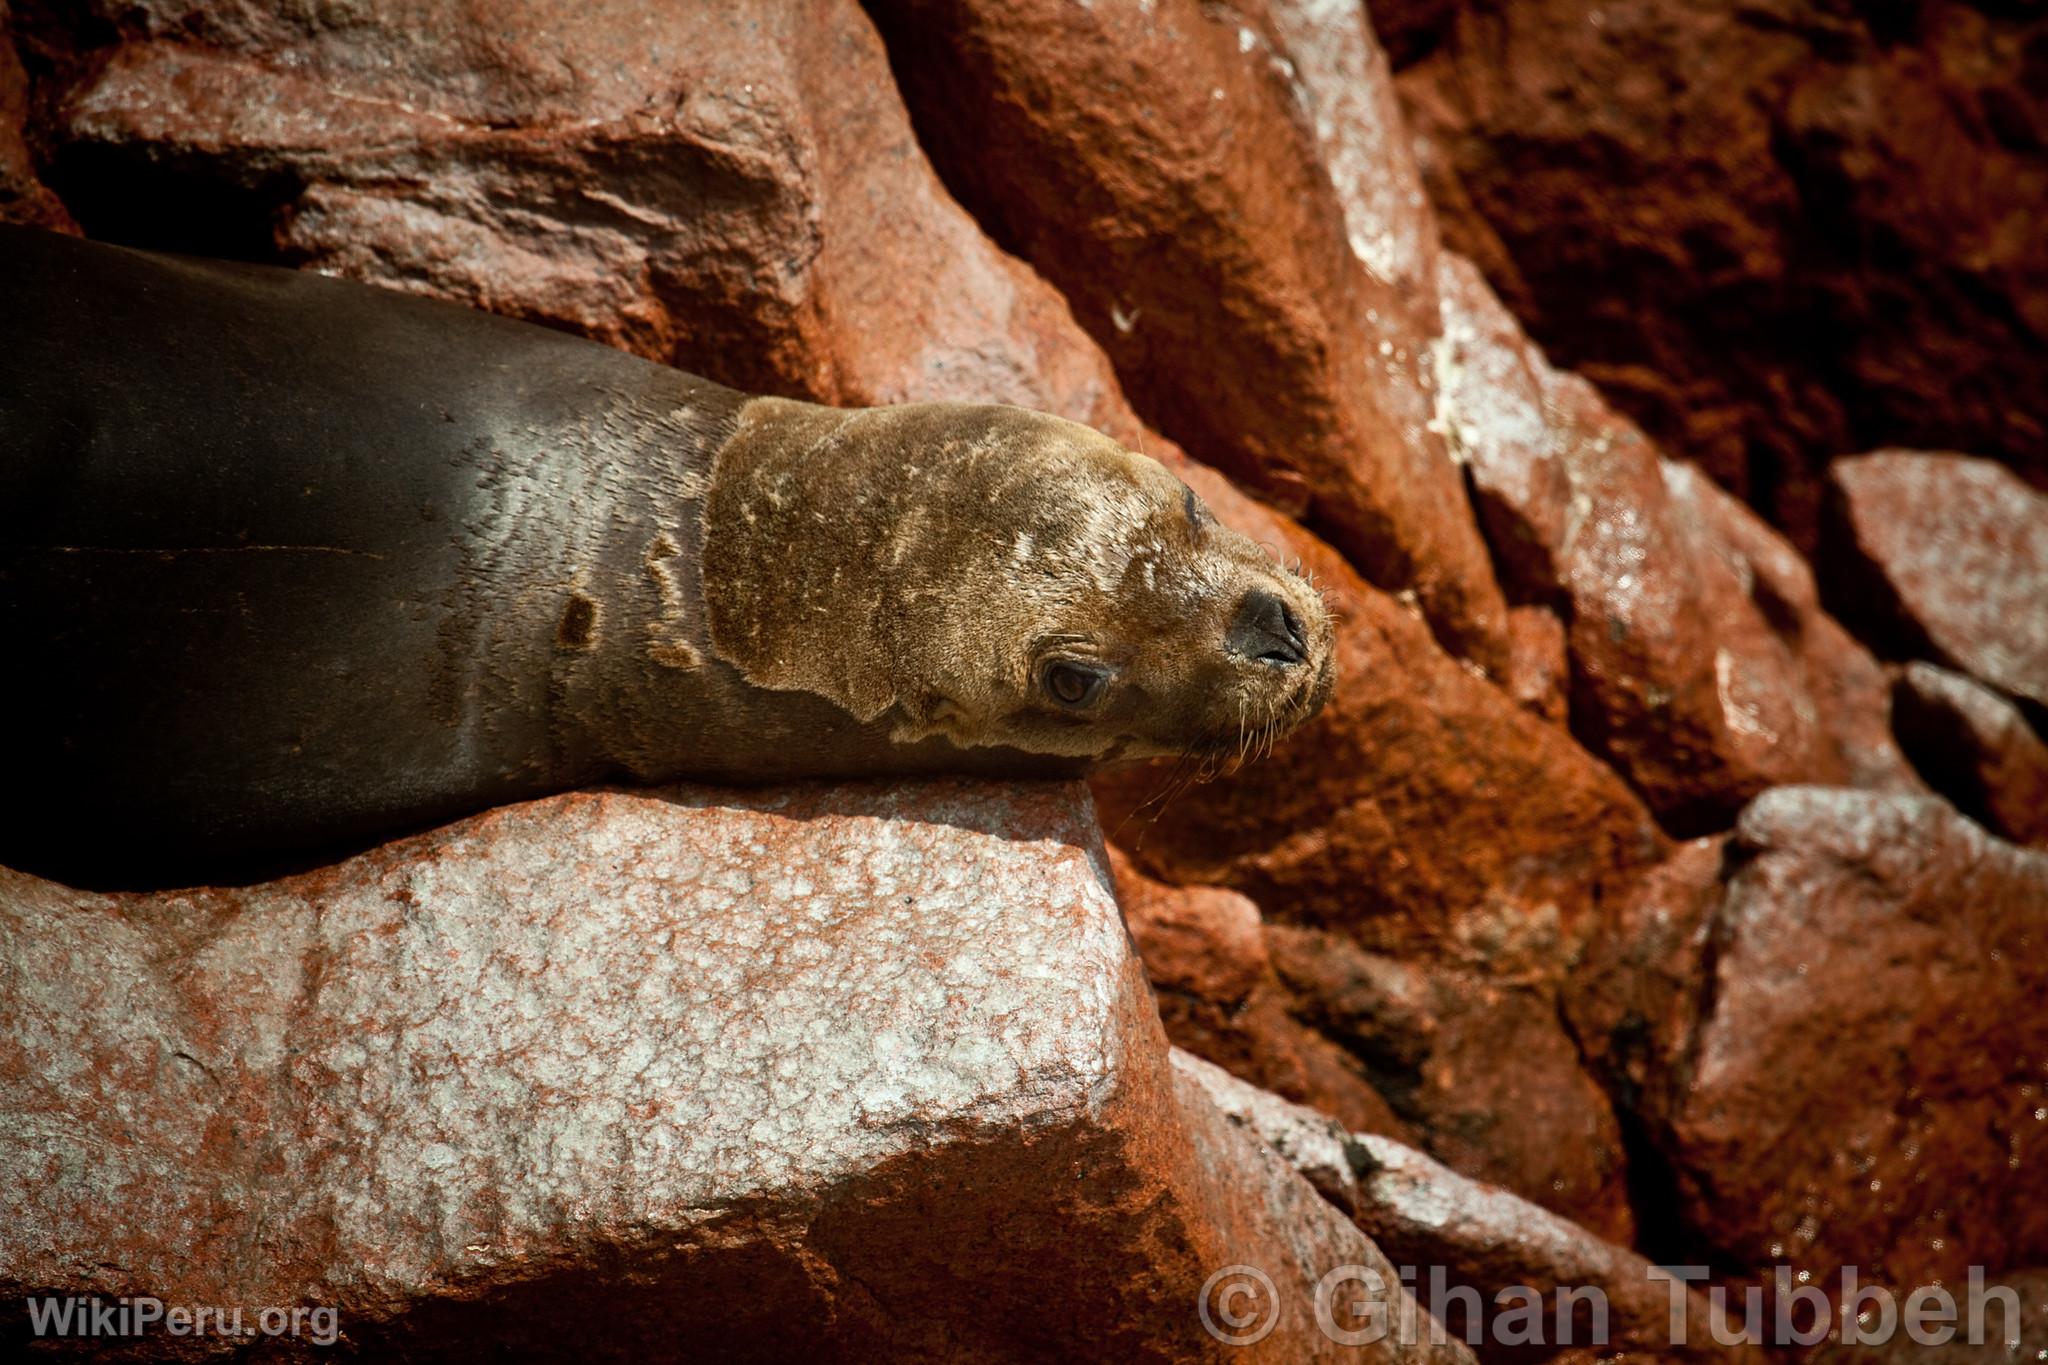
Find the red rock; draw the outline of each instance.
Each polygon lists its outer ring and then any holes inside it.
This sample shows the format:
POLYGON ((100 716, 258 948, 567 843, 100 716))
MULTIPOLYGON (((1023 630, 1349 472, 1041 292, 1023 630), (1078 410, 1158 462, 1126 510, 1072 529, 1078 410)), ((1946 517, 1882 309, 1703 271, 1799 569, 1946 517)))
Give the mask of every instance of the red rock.
POLYGON ((1716 1348, 1703 1295, 1689 1291, 1677 1300, 1686 1345, 1674 1345, 1671 1281, 1656 1279, 1650 1261, 1507 1191, 1467 1178, 1398 1141, 1378 1135, 1350 1134, 1333 1121, 1177 1051, 1173 1060, 1177 1072, 1198 1083, 1218 1108, 1273 1149, 1334 1205, 1350 1214, 1397 1263, 1412 1270, 1412 1281, 1425 1298, 1432 1290, 1431 1273, 1440 1273, 1449 1326, 1484 1362, 1575 1359, 1561 1341, 1554 1315, 1558 1289, 1598 1290, 1608 1301, 1604 1322, 1597 1325, 1589 1312, 1573 1321, 1573 1339, 1591 1347, 1602 1324, 1599 1357, 1623 1350, 1627 1359, 1713 1360, 1749 1358, 1749 1353, 1716 1348), (1534 1291, 1545 1304, 1541 1340, 1521 1347, 1503 1343, 1500 1328, 1513 1325, 1497 1316, 1474 1325, 1451 1290, 1462 1284, 1477 1292, 1485 1303, 1499 1305, 1496 1295, 1519 1285, 1534 1291))
POLYGON ((1888 739, 1886 683, 1872 661, 1843 656, 1853 650, 1820 612, 1809 572, 1789 545, 1691 467, 1664 462, 1640 431, 1611 411, 1587 383, 1550 367, 1467 261, 1447 252, 1441 259, 1445 337, 1438 353, 1440 418, 1468 468, 1481 512, 1513 598, 1554 605, 1565 619, 1573 677, 1569 717, 1575 733, 1615 763, 1670 827, 1681 833, 1724 828, 1744 801, 1773 783, 1826 780, 1909 786, 1912 778, 1888 739))
POLYGON ((1111 847, 1110 856, 1118 894, 1129 927, 1156 988, 1210 1000, 1233 1010, 1239 1009, 1271 972, 1258 906, 1238 893, 1214 887, 1176 888, 1144 876, 1120 850, 1111 847))
MULTIPOLYGON (((1164 1360, 1350 1361, 1361 1358, 1412 1365, 1472 1365, 1473 1355, 1463 1344, 1445 1337, 1408 1294, 1387 1258, 1275 1149, 1217 1106, 1207 1085, 1190 1070, 1186 1054, 1174 1054, 1174 1087, 1198 1171, 1211 1179, 1203 1192, 1215 1209, 1239 1214, 1236 1226, 1221 1218, 1222 1246, 1237 1249, 1249 1259, 1218 1269, 1197 1293, 1201 1304, 1216 1285, 1245 1284, 1242 1267, 1278 1266, 1267 1280, 1279 1292, 1275 1330, 1265 1327, 1270 1299, 1261 1294, 1248 1303, 1223 1300, 1216 1305, 1254 1319, 1243 1328, 1250 1340, 1243 1347, 1223 1338, 1221 1351, 1199 1338, 1173 1343, 1164 1360), (1378 1277, 1370 1292, 1351 1285, 1318 1302, 1325 1276, 1364 1270, 1378 1277), (1386 1337, 1347 1342, 1329 1327, 1348 1328, 1382 1325, 1386 1337)), ((1074 1340, 1099 1341, 1091 1332, 1049 1345, 1051 1358, 1071 1358, 1074 1340)), ((1214 1338, 1229 1322, 1205 1324, 1214 1338)))
MULTIPOLYGON (((1680 845, 1665 862, 1647 872, 1627 895, 1609 899, 1563 994, 1565 1013, 1586 1064, 1603 1080, 1619 1109, 1635 1120, 1668 1112, 1684 1098, 1678 1093, 1705 983, 1704 965, 1724 889, 1727 836, 1708 836, 1680 845)), ((1653 1229, 1662 1242, 1672 1241, 1669 1226, 1653 1229)))
POLYGON ((1613 761, 1668 825, 1682 831, 1722 825, 1750 795, 1799 771, 1809 736, 1753 714, 1758 705, 1786 706, 1792 699, 1768 685, 1784 672, 1782 652, 1725 581, 1717 581, 1673 511, 1656 451, 1634 427, 1610 411, 1583 380, 1551 370, 1466 261, 1446 255, 1442 274, 1446 335, 1440 358, 1440 397, 1454 444, 1468 464, 1484 518, 1519 597, 1564 605, 1574 674, 1571 713, 1574 730, 1613 761))
POLYGON ((1058 294, 992 245, 941 188, 917 146, 872 28, 852 0, 757 6, 519 3, 493 11, 503 41, 477 42, 474 18, 462 4, 365 5, 346 26, 290 11, 230 8, 165 39, 180 5, 125 10, 120 42, 78 58, 86 74, 65 94, 61 124, 49 132, 98 232, 124 237, 229 235, 221 226, 179 219, 223 198, 241 215, 232 240, 271 238, 284 260, 564 327, 740 386, 860 405, 913 398, 1016 402, 1092 422, 1130 441, 1138 436, 1106 361, 1077 329, 1058 294))
MULTIPOLYGON (((1174 1041, 1260 1085, 1318 1105, 1362 1130, 1389 1131, 1389 1123, 1345 1106, 1332 1074, 1401 1084, 1396 1113, 1447 1159, 1615 1230, 1627 1228, 1619 1136, 1605 1098, 1581 1069, 1546 994, 1575 955, 1597 905, 1666 849, 1647 815, 1606 768, 1441 653, 1417 620, 1359 582, 1335 556, 1201 470, 1184 470, 1225 522, 1256 538, 1297 549, 1337 609, 1343 681, 1320 719, 1272 757, 1223 779, 1171 793, 1172 772, 1137 769, 1095 779, 1106 826, 1140 869, 1187 886, 1235 886, 1271 915, 1265 938, 1285 990, 1205 997, 1174 985, 1230 978, 1146 922, 1164 918, 1141 889, 1132 926, 1149 953, 1174 1041), (1398 980, 1416 983, 1408 1013, 1394 1012, 1398 980), (1446 972, 1394 960, 1410 956, 1465 965, 1446 972), (1289 925, 1328 926, 1311 938, 1289 925)), ((1248 945, 1222 954, 1250 980, 1248 945)), ((1249 925, 1253 908, 1231 909, 1228 922, 1249 925)), ((1210 942, 1246 943, 1212 929, 1210 942)))
MULTIPOLYGON (((1332 1265, 1376 1260, 1370 1242, 1168 1069, 1167 1049, 1113 901, 1086 795, 1071 785, 930 785, 580 794, 509 807, 282 882, 232 890, 100 896, 0 871, 0 930, 7 937, 0 1086, 13 1122, 0 1135, 0 1203, 12 1233, 0 1255, 10 1293, 153 1294, 168 1303, 332 1306, 348 1346, 367 1357, 456 1358, 570 1340, 589 1359, 645 1359, 712 1342, 753 1358, 987 1358, 1057 1354, 1083 1339, 1120 1358, 1221 1359, 1195 1316, 1197 1291, 1223 1265, 1259 1264, 1278 1286, 1282 1318, 1252 1359, 1338 1359, 1311 1319, 1313 1283, 1332 1265)), ((1383 1348, 1372 1359, 1422 1360, 1432 1352, 1383 1348)))
POLYGON ((1996 841, 1935 798, 1811 788, 1777 788, 1744 811, 1728 869, 1705 844, 1687 852, 1655 911, 1638 915, 1619 943, 1596 940, 1573 1016, 1590 1055, 1633 1109, 1670 1173, 1667 1198, 1690 1237, 1714 1249, 1728 1268, 1790 1266, 1830 1286, 1840 1266, 1855 1265, 1865 1282, 1959 1283, 1971 1264, 1994 1269, 2040 1263, 2048 1243, 2048 1033, 2036 1004, 2047 984, 2039 945, 2048 931, 2048 857, 1996 841))
POLYGON ((35 161, 23 134, 30 100, 30 83, 16 51, 7 6, 0 3, 0 220, 74 232, 78 229, 63 206, 39 179, 35 161))
POLYGON ((1795 724, 1811 731, 1811 743, 1803 780, 1825 781, 1875 790, 1910 792, 1926 790, 1892 737, 1888 675, 1875 658, 1823 609, 1813 572, 1792 546, 1757 514, 1690 465, 1666 461, 1663 468, 1667 490, 1696 551, 1719 557, 1791 658, 1789 681, 1782 671, 1768 685, 1788 691, 1794 700, 1795 724))
MULTIPOLYGON (((1598 1290, 1606 1303, 1605 1337, 1593 1336, 1598 1320, 1582 1307, 1573 1321, 1575 1342, 1600 1348, 1597 1358, 1670 1361, 1756 1360, 1760 1351, 1718 1346, 1704 1295, 1681 1289, 1644 1257, 1501 1189, 1470 1179, 1391 1139, 1361 1134, 1348 1147, 1357 1172, 1356 1219, 1395 1260, 1406 1265, 1443 1268, 1446 1284, 1471 1286, 1485 1305, 1500 1305, 1495 1296, 1520 1286, 1534 1291, 1545 1309, 1543 1344, 1555 1348, 1561 1337, 1556 1320, 1559 1290, 1598 1290)), ((1559 1360, 1564 1353, 1536 1346, 1519 1349, 1498 1344, 1502 1322, 1496 1314, 1479 1322, 1446 1313, 1447 1324, 1474 1347, 1481 1360, 1559 1360)), ((1430 1284, 1418 1285, 1427 1307, 1430 1284)))
POLYGON ((1403 102, 1432 149, 1433 191, 1449 245, 1474 257, 1554 359, 1585 374, 1664 445, 1762 509, 1811 553, 1825 465, 1835 454, 1893 440, 1975 450, 2014 462, 2038 485, 2048 477, 2048 238, 2026 226, 2048 218, 2048 116, 2038 72, 2039 17, 2024 7, 1932 3, 1900 8, 1843 7, 1818 0, 1663 0, 1591 10, 1573 0, 1534 0, 1485 8, 1433 0, 1399 0, 1370 7, 1397 60, 1403 102))
MULTIPOLYGON (((2010 1362, 2048 1360, 2048 1286, 2048 1269, 2035 1268, 1988 1277, 1984 1283, 1981 1342, 1969 1341, 1969 1282, 1949 1287, 1958 1305, 1953 1340, 1942 1340, 1942 1318, 1934 1315, 1923 1328, 1926 1343, 1914 1341, 1902 1314, 1902 1304, 1895 1300, 1893 1327, 1888 1339, 1881 1343, 1823 1344, 1806 1357, 1816 1365, 2006 1365, 2010 1362), (2011 1290, 2019 1309, 2014 1319, 2008 1319, 2003 1301, 1994 1292, 1999 1286, 2011 1290)), ((1873 1309, 1871 1322, 1863 1329, 1874 1337, 1883 1336, 1884 1320, 1880 1309, 1873 1309)))
POLYGON ((1606 422, 1615 432, 1581 432, 1570 424, 1575 416, 1600 425, 1605 415, 1573 378, 1555 372, 1467 259, 1448 253, 1440 255, 1438 279, 1443 329, 1435 354, 1440 425, 1454 454, 1468 467, 1474 499, 1507 588, 1522 599, 1562 594, 1569 567, 1561 557, 1574 527, 1572 454, 1576 445, 1630 434, 1622 423, 1606 422))
POLYGON ((1566 630, 1552 610, 1531 606, 1510 609, 1510 663, 1505 689, 1516 702, 1536 716, 1555 725, 1565 725, 1568 715, 1569 665, 1566 630))
MULTIPOLYGON (((1424 373, 1434 318, 1411 313, 1397 286, 1374 278, 1369 258, 1397 259, 1401 246, 1353 251, 1352 222, 1324 170, 1300 72, 1339 73, 1366 43, 1361 29, 1348 54, 1320 46, 1298 69, 1261 15, 1205 10, 1194 0, 1163 0, 1143 7, 888 0, 872 5, 924 144, 950 186, 991 232, 1057 284, 1112 360, 1138 411, 1192 453, 1316 526, 1377 585, 1415 593, 1442 639, 1491 670, 1505 666, 1505 611, 1455 467, 1428 426, 1424 373)), ((1403 243, 1425 231, 1410 204, 1403 243)))
POLYGON ((1313 576, 1337 615, 1340 683, 1322 714, 1268 758, 1223 779, 1178 789, 1170 769, 1142 765, 1101 775, 1093 784, 1108 828, 1142 869, 1173 885, 1228 885, 1250 896, 1270 919, 1330 927, 1372 951, 1482 958, 1502 971, 1554 975, 1584 927, 1599 889, 1660 858, 1665 845, 1646 812, 1610 770, 1443 652, 1417 617, 1363 583, 1330 549, 1240 499, 1235 503, 1191 479, 1224 521, 1259 539, 1263 523, 1313 576))
POLYGON ((2016 706, 1996 692, 1968 678, 1917 661, 1903 668, 1895 695, 1894 724, 1915 764, 1945 796, 1993 831, 2022 844, 2048 844, 2048 745, 2034 732, 2016 706))
MULTIPOLYGON (((1312 131, 1321 163, 1342 210, 1349 246, 1375 279, 1395 287, 1403 299, 1422 309, 1424 319, 1434 319, 1439 232, 1415 156, 1388 60, 1375 37, 1365 6, 1346 0, 1273 0, 1265 8, 1294 95, 1312 131)), ((1376 339, 1395 337, 1395 328, 1369 316, 1367 322, 1376 339)))
POLYGON ((1333 1205, 1354 1218, 1358 1210, 1358 1184, 1351 1157, 1352 1136, 1343 1123, 1308 1106, 1292 1103, 1178 1047, 1171 1056, 1176 1075, 1194 1083, 1225 1116, 1269 1146, 1333 1205))
POLYGON ((1902 793, 1924 793, 1929 790, 1899 747, 1891 725, 1891 673, 1831 615, 1818 611, 1802 624, 1799 647, 1806 688, 1822 720, 1823 768, 1839 771, 1845 784, 1868 790, 1902 793))
POLYGON ((1411 1140, 1466 1176, 1497 1184, 1625 1244, 1634 1237, 1621 1132, 1608 1099, 1582 1065, 1573 1041, 1561 1024, 1554 992, 1542 985, 1369 955, 1331 935, 1274 925, 1267 932, 1275 967, 1293 998, 1293 1012, 1362 1061, 1369 1078, 1416 1135, 1411 1140))
POLYGON ((1406 1136, 1408 1129, 1365 1078, 1362 1065, 1336 1044, 1296 1020, 1288 1011, 1289 997, 1272 969, 1259 910, 1249 899, 1229 890, 1206 887, 1176 888, 1146 877, 1112 846, 1111 864, 1126 920, 1154 988, 1165 1033, 1174 1044, 1263 1087, 1324 1112, 1350 1129, 1406 1136))
POLYGON ((1961 456, 1907 451, 1883 451, 1836 461, 1830 468, 1829 562, 1839 576, 1828 585, 1835 605, 1868 637, 1896 656, 1926 656, 2036 705, 2048 705, 2048 495, 2028 489, 2012 472, 1989 461, 1961 456))

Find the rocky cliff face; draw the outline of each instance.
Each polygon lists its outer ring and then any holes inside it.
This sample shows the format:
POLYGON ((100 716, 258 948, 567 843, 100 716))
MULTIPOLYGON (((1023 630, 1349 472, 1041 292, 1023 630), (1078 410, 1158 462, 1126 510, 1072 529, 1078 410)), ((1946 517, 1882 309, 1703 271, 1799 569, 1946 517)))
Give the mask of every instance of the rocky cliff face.
MULTIPOLYGON (((1145 768, 1076 788, 574 796, 494 814, 271 887, 129 898, 0 881, 10 1128, 5 1290, 343 1304, 358 1349, 456 1357, 478 1331, 509 1351, 645 1356, 715 1339, 736 1358, 1054 1358, 1083 1338, 1130 1359, 1222 1353, 1194 1309, 1209 1274, 1248 1261, 1281 1281, 1271 1359, 1333 1348, 1311 1310, 1316 1275, 1391 1253, 1473 1286, 1606 1284, 1630 1349, 1660 1356, 1647 1261, 1698 1263, 1735 1290, 1849 1267, 1903 1289, 1975 1267, 2031 1286, 2048 1260, 2048 1064, 2037 962, 2048 927, 2048 521, 2038 76, 2048 32, 2021 7, 1521 6, 930 0, 674 3, 61 4, 15 0, 0 47, 0 215, 117 240, 315 268, 547 323, 746 387, 851 404, 942 398, 1021 403, 1091 423, 1169 463, 1231 524, 1310 569, 1339 614, 1341 685, 1322 717, 1268 761, 1184 792, 1145 768)), ((1485 1340, 1485 1359, 1590 1358, 1485 1340)))
POLYGON ((1597 6, 1563 1, 1382 0, 1371 9, 1401 68, 1398 81, 1450 244, 1472 257, 1554 358, 1579 369, 1676 456, 1691 459, 1813 549, 1827 463, 1839 454, 1886 444, 1959 449, 2007 461, 2038 487, 2048 485, 2048 279, 2048 36, 2037 6, 1952 0, 1852 6, 1817 0, 1668 0, 1597 6))

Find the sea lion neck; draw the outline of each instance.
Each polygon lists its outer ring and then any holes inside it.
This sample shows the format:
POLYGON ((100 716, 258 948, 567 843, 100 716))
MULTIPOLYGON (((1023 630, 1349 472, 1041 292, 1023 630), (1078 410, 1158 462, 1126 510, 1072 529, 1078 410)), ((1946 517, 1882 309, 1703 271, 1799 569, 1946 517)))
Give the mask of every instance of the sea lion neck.
POLYGON ((1040 424, 1058 420, 1005 408, 938 404, 844 411, 768 397, 751 401, 741 410, 735 435, 716 457, 706 509, 703 571, 711 641, 716 653, 758 687, 806 691, 828 698, 865 723, 893 709, 927 721, 959 703, 951 677, 964 670, 1004 670, 1012 624, 998 620, 997 585, 979 583, 993 552, 1012 553, 1021 537, 1025 557, 1048 548, 1004 510, 1031 475, 1040 424), (1016 527, 1000 548, 987 543, 987 526, 1016 527))

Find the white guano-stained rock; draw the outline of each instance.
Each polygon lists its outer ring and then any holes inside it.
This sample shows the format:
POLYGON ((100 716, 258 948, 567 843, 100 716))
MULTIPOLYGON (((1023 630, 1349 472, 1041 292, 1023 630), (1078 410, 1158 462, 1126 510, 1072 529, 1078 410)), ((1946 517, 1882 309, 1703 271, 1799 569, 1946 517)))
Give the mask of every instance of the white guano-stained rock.
MULTIPOLYGON (((1042 1359, 1084 1341, 1121 1359, 1203 1359, 1224 1351, 1201 1327, 1195 1297, 1208 1275, 1233 1261, 1262 1265, 1278 1285, 1285 1315, 1248 1359, 1313 1359, 1339 1350, 1312 1325, 1312 1284, 1330 1265, 1376 1255, 1365 1238, 1173 1080, 1152 999, 1117 912, 1091 804, 1078 785, 933 784, 575 794, 509 807, 276 883, 145 895, 87 893, 0 870, 0 1216, 1 1337, 25 1336, 24 1294, 153 1295, 168 1304, 334 1307, 345 1346, 373 1358, 456 1359, 495 1349, 523 1358, 1042 1359)), ((140 1358, 198 1354, 222 1343, 156 1334, 131 1346, 140 1358)))

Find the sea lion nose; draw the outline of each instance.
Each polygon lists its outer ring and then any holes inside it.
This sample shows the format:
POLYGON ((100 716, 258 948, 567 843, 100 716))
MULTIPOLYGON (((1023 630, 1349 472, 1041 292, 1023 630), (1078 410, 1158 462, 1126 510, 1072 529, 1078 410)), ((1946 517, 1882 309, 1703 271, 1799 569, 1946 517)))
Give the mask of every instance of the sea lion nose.
POLYGON ((1244 657, 1283 667, 1297 666, 1306 660, 1306 642, 1295 616, 1277 595, 1255 588, 1246 594, 1226 635, 1226 645, 1231 651, 1244 657))

